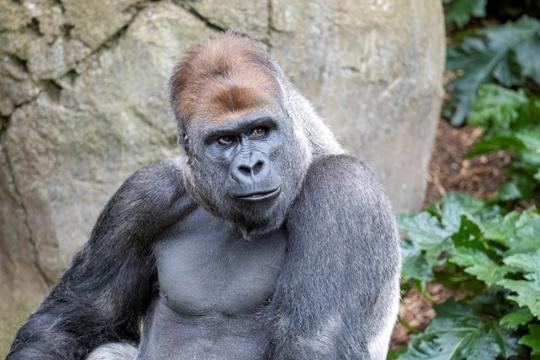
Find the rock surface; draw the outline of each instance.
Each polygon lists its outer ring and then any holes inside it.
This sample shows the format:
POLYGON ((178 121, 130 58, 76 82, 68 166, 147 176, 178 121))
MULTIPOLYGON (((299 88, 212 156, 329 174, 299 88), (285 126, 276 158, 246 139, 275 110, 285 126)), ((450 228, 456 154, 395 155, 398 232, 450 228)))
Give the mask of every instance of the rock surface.
POLYGON ((442 94, 442 76, 445 52, 443 17, 440 1, 397 0, 327 1, 294 2, 285 0, 273 0, 271 41, 273 54, 292 80, 312 102, 342 143, 354 154, 365 160, 375 168, 397 211, 417 210, 421 205, 425 190, 425 176, 430 156, 442 94))
POLYGON ((144 0, 96 1, 74 0, 0 0, 0 300, 0 358, 5 355, 16 329, 35 307, 87 238, 101 208, 123 180, 140 166, 172 156, 177 152, 175 126, 168 112, 166 82, 173 65, 188 47, 203 41, 219 30, 231 28, 263 41, 291 79, 313 103, 348 149, 374 166, 378 171, 397 210, 413 210, 420 206, 424 192, 426 171, 441 99, 444 42, 441 2, 428 0, 322 0, 293 2, 282 0, 215 2, 204 0, 148 1, 144 0))

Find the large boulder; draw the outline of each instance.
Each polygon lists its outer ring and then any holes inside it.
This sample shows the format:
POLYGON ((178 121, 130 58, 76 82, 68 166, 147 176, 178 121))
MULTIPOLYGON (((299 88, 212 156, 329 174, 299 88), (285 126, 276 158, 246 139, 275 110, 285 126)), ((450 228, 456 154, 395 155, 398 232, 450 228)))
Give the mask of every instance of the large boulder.
POLYGON ((364 159, 377 169, 397 211, 418 209, 422 201, 427 167, 440 105, 444 48, 442 9, 439 0, 396 0, 234 1, 225 5, 209 1, 71 0, 0 0, 0 300, 0 357, 4 356, 16 329, 41 300, 48 288, 64 270, 73 255, 87 239, 100 210, 122 181, 140 166, 176 155, 177 151, 175 127, 167 106, 166 82, 173 66, 187 48, 205 40, 217 31, 229 28, 245 33, 263 42, 293 81, 312 102, 350 152, 364 159))
POLYGON ((317 0, 304 2, 273 0, 271 42, 273 54, 292 80, 312 102, 342 143, 354 154, 365 160, 375 168, 389 195, 396 211, 416 211, 422 204, 426 183, 425 179, 442 97, 442 77, 445 50, 443 14, 440 1, 396 0, 349 0, 337 1, 317 0))

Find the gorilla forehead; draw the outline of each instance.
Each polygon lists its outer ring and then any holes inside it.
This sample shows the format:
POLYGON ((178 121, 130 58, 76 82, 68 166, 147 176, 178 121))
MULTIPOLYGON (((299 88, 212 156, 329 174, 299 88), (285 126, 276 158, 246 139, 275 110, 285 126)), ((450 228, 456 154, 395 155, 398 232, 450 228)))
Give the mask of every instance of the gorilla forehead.
POLYGON ((280 98, 279 85, 275 78, 277 70, 265 50, 256 46, 249 40, 229 33, 225 33, 215 37, 208 42, 189 51, 176 68, 171 79, 171 100, 173 104, 173 109, 178 119, 183 125, 196 119, 206 119, 210 118, 222 121, 233 119, 255 109, 273 104, 280 98))

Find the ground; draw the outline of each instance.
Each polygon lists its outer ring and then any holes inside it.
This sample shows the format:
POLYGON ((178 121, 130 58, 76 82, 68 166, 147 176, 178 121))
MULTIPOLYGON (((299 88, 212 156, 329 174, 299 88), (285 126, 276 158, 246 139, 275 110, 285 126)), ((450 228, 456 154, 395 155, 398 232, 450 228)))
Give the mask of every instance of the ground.
MULTIPOLYGON (((471 149, 472 145, 481 135, 481 129, 466 126, 458 128, 452 126, 446 120, 440 119, 438 126, 437 135, 427 176, 428 185, 424 204, 427 205, 449 192, 463 192, 481 199, 491 198, 506 179, 504 169, 511 159, 510 155, 504 152, 498 152, 473 159, 465 159, 464 155, 471 149)), ((402 299, 399 316, 410 326, 420 330, 425 328, 436 315, 428 301, 417 292, 413 291, 402 299)), ((408 332, 403 325, 397 324, 394 330, 391 346, 395 348, 406 344, 409 338, 408 332)), ((436 283, 428 286, 428 290, 435 302, 443 302, 450 296, 456 296, 436 283)))

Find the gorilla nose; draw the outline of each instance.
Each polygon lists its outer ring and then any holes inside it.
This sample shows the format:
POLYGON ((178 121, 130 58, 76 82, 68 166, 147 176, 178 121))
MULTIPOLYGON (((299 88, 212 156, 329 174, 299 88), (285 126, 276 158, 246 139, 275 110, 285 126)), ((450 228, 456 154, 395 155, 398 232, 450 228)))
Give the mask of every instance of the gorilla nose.
POLYGON ((254 175, 254 176, 258 174, 262 169, 264 165, 264 161, 260 160, 255 163, 256 164, 250 165, 243 164, 238 166, 238 170, 242 173, 247 176, 254 175))
POLYGON ((245 183, 256 182, 261 179, 265 178, 267 171, 267 167, 266 162, 263 158, 259 157, 253 157, 250 159, 239 159, 233 166, 232 175, 237 181, 245 183))

